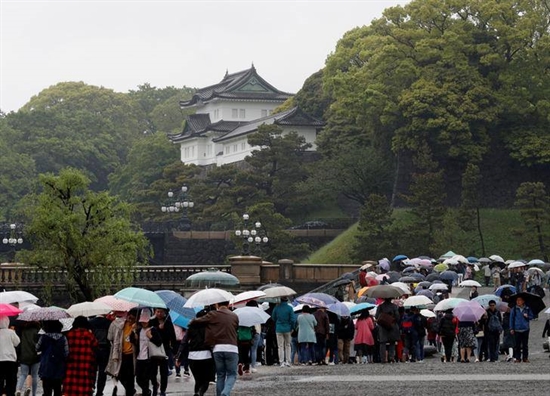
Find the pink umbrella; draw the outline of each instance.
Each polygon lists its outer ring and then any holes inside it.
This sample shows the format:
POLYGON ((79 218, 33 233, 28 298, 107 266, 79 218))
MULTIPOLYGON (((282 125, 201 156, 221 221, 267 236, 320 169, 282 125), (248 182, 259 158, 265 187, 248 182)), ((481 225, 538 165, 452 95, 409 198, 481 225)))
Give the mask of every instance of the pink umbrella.
POLYGON ((23 312, 23 311, 10 304, 4 303, 0 303, 0 316, 14 316, 19 314, 23 312))
POLYGON ((107 295, 96 299, 95 302, 101 302, 111 307, 115 311, 121 311, 125 312, 129 311, 134 308, 138 307, 139 304, 120 299, 115 297, 111 295, 107 295))
POLYGON ((474 301, 465 301, 460 303, 453 309, 453 313, 459 321, 466 322, 477 322, 483 315, 486 311, 478 302, 474 301))

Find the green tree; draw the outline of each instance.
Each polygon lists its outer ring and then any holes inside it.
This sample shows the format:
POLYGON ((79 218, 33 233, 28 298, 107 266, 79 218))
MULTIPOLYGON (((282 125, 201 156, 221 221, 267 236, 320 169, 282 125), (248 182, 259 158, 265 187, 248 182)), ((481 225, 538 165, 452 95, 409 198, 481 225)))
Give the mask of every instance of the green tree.
POLYGON ((516 192, 516 200, 515 205, 519 208, 524 224, 524 228, 515 232, 520 236, 522 251, 528 256, 541 256, 546 263, 549 257, 548 248, 550 241, 550 198, 546 192, 544 183, 538 182, 527 182, 521 184, 516 192))
POLYGON ((358 231, 353 249, 352 257, 358 262, 366 260, 371 260, 390 255, 391 252, 395 251, 393 229, 393 211, 386 196, 375 194, 370 194, 362 209, 358 227, 358 231))
POLYGON ((63 169, 58 176, 50 174, 41 175, 40 180, 44 191, 36 197, 27 201, 34 204, 28 208, 26 234, 34 250, 20 252, 22 260, 30 265, 46 270, 56 271, 61 270, 67 272, 67 286, 72 300, 92 300, 100 295, 110 293, 113 287, 121 287, 130 285, 133 279, 129 270, 146 259, 148 242, 142 233, 135 230, 130 220, 130 206, 105 193, 96 193, 89 190, 90 181, 82 172, 72 169, 63 169))
POLYGON ((10 113, 6 118, 8 125, 16 132, 9 144, 14 151, 30 156, 34 162, 38 173, 57 172, 66 167, 81 169, 92 180, 91 189, 98 190, 107 190, 108 175, 124 161, 133 141, 142 135, 139 131, 135 109, 126 95, 107 89, 74 82, 58 84, 44 90, 34 97, 16 113, 10 113))

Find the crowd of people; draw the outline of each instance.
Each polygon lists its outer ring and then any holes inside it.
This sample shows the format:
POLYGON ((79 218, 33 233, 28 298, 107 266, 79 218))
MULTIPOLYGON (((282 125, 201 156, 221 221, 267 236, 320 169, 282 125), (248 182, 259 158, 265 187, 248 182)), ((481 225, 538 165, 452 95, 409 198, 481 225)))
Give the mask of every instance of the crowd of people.
MULTIPOLYGON (((407 304, 407 298, 416 295, 426 295, 427 287, 411 282, 397 297, 372 299, 371 304, 347 314, 333 311, 330 304, 297 304, 291 296, 260 304, 253 298, 245 305, 263 310, 270 316, 266 321, 249 326, 243 326, 228 300, 203 307, 184 329, 173 324, 168 309, 132 309, 89 318, 81 316, 75 318, 70 329, 64 329, 60 321, 22 321, 0 316, 0 393, 9 396, 36 396, 39 379, 45 396, 103 396, 108 377, 114 378, 126 395, 166 396, 169 376, 194 375, 194 395, 204 395, 212 384, 218 395, 229 395, 238 377, 255 373, 261 365, 276 365, 284 368, 296 365, 320 365, 424 362, 427 347, 440 354, 441 362, 496 362, 500 360, 528 364, 530 323, 537 315, 520 293, 543 285, 539 271, 528 272, 521 268, 507 271, 508 291, 487 300, 482 313, 474 320, 461 318, 453 308, 434 311, 425 307, 407 304)), ((377 283, 390 285, 389 271, 379 269, 377 274, 363 268, 356 279, 350 279, 334 294, 341 300, 364 302, 370 299, 358 298, 354 285, 356 281, 366 289, 376 286, 367 279, 377 277, 377 283)), ((503 270, 497 263, 481 270, 496 290, 501 289, 503 270)), ((442 286, 431 298, 434 304, 450 298, 449 290, 442 286)), ((482 297, 473 285, 469 294, 470 301, 482 297)), ((550 320, 543 331, 550 336, 550 320)), ((464 280, 473 277, 466 270, 464 280)))

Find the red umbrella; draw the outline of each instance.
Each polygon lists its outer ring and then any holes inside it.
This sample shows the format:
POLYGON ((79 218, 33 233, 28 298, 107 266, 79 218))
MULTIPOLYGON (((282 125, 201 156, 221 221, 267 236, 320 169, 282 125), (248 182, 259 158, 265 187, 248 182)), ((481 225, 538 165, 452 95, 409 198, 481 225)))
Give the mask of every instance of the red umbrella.
POLYGON ((365 278, 366 286, 370 287, 373 286, 379 285, 379 280, 373 277, 367 276, 365 278))
POLYGON ((23 312, 23 311, 10 304, 4 303, 0 303, 0 316, 15 316, 23 312))

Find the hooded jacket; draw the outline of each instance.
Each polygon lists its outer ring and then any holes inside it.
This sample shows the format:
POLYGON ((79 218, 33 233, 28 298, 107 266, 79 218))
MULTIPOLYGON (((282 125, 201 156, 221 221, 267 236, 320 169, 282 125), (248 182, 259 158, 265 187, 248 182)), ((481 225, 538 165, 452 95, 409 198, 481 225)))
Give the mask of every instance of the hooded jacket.
POLYGON ((6 361, 17 362, 17 357, 16 348, 19 344, 20 340, 15 331, 9 329, 9 318, 6 316, 0 316, 0 361, 6 361))

